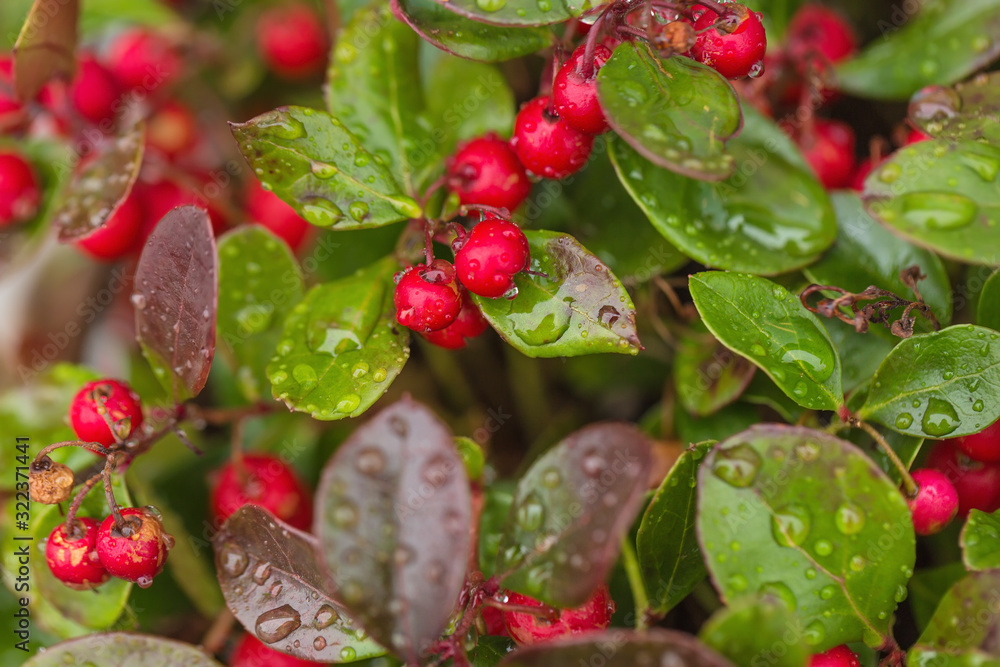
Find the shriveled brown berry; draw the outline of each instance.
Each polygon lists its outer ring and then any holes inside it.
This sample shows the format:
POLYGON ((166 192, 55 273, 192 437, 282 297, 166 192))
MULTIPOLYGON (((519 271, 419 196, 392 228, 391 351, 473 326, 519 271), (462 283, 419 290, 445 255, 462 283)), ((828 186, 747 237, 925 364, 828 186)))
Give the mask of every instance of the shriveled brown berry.
POLYGON ((74 473, 68 466, 53 461, 47 456, 32 462, 29 471, 29 493, 32 500, 44 504, 57 504, 65 501, 70 498, 74 484, 74 473))
POLYGON ((685 21, 677 20, 662 26, 653 37, 653 44, 663 55, 680 54, 688 52, 695 43, 697 35, 692 25, 685 21))

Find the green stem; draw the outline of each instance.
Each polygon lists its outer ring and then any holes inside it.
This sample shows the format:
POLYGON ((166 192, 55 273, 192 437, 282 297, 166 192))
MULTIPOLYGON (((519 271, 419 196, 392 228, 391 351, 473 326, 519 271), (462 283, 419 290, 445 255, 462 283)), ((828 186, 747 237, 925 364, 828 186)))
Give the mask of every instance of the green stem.
POLYGON ((635 625, 636 630, 645 630, 647 626, 647 612, 650 607, 648 595, 641 574, 636 552, 629 535, 622 540, 622 561, 635 603, 635 612, 636 616, 635 625))

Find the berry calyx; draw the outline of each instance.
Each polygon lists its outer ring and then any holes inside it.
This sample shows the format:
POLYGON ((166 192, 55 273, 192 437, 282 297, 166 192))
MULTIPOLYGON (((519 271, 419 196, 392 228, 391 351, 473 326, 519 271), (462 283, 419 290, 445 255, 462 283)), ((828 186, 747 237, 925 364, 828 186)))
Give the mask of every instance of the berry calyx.
POLYGON ((916 534, 924 536, 940 532, 954 517, 958 511, 959 499, 958 493, 947 476, 935 469, 921 469, 914 471, 911 475, 918 488, 916 495, 906 500, 911 513, 916 534))
POLYGON ((609 129, 608 121, 600 105, 597 94, 597 73, 613 53, 606 46, 599 44, 594 48, 593 61, 588 68, 584 61, 587 47, 583 44, 576 49, 562 66, 554 78, 552 99, 555 110, 561 119, 578 131, 594 135, 603 133, 609 129))
POLYGON ((491 133, 462 144, 447 164, 447 187, 458 195, 462 205, 481 205, 507 209, 513 212, 530 194, 531 184, 524 167, 508 143, 495 134, 491 133))
POLYGON ((41 196, 38 180, 29 162, 18 152, 11 150, 0 151, 0 228, 29 220, 36 214, 40 202, 41 196))
POLYGON ((454 322, 461 309, 461 299, 455 267, 447 260, 435 259, 428 265, 417 265, 409 267, 396 275, 396 286, 394 292, 394 303, 397 313, 397 321, 402 325, 422 333, 441 330, 454 322))
POLYGON ((120 511, 126 525, 120 531, 116 525, 114 515, 108 516, 99 527, 96 550, 102 564, 111 575, 135 583, 143 588, 149 587, 155 577, 163 568, 169 551, 174 545, 174 538, 166 533, 158 516, 148 509, 140 508, 125 508, 120 511))
POLYGON ((712 10, 696 4, 693 11, 697 18, 694 24, 697 35, 691 54, 697 60, 713 68, 727 78, 736 79, 752 74, 760 67, 766 51, 766 35, 759 16, 740 3, 726 4, 729 11, 722 17, 712 10))
POLYGON ((74 397, 69 407, 69 420, 74 431, 81 440, 99 443, 107 448, 116 443, 115 437, 102 415, 105 410, 111 421, 117 423, 127 418, 131 423, 119 434, 124 441, 143 423, 143 414, 139 397, 126 383, 117 380, 105 379, 86 383, 74 397))
POLYGON ((839 645, 823 653, 814 655, 810 657, 809 667, 860 667, 860 663, 858 657, 845 645, 839 645))
POLYGON ((498 298, 510 292, 514 286, 513 276, 528 267, 530 255, 527 239, 518 226, 511 222, 498 219, 489 219, 478 223, 466 237, 456 243, 455 254, 455 266, 459 280, 471 293, 491 298, 498 298))
POLYGON ((93 258, 104 261, 115 261, 135 248, 142 227, 143 209, 139 199, 133 191, 119 206, 104 224, 92 233, 76 242, 77 246, 93 258))
POLYGON ((256 35, 258 49, 268 67, 281 76, 292 79, 304 78, 322 71, 325 62, 328 48, 328 42, 319 17, 310 6, 296 2, 274 7, 263 12, 257 20, 256 35))
POLYGON ((109 45, 105 58, 109 68, 126 87, 148 93, 162 86, 168 86, 175 82, 183 68, 183 63, 175 48, 165 36, 151 29, 136 27, 126 29, 117 35, 109 45))
POLYGON ((111 122, 122 103, 120 84, 112 73, 91 55, 84 55, 79 58, 77 73, 69 87, 69 99, 81 116, 93 123, 111 122))
POLYGON ((966 436, 955 438, 956 443, 961 451, 972 460, 985 463, 1000 463, 1000 421, 994 423, 977 433, 966 436))
MULTIPOLYGON (((584 634, 605 629, 610 625, 615 606, 607 586, 602 584, 583 605, 572 609, 561 610, 558 618, 550 622, 530 613, 510 611, 503 611, 504 622, 510 635, 517 644, 524 646, 553 640, 560 637, 584 634)), ((514 605, 536 607, 543 607, 542 603, 531 597, 516 593, 509 593, 507 603, 514 605)))
POLYGON ((857 51, 858 38, 850 24, 837 12, 819 4, 805 4, 795 14, 788 25, 786 52, 787 58, 800 72, 804 72, 811 64, 821 67, 840 62, 849 58, 857 51))
POLYGON ((816 119, 813 126, 813 131, 800 134, 796 139, 805 158, 822 184, 828 189, 834 189, 846 187, 851 183, 855 166, 855 137, 853 129, 847 124, 837 121, 822 119, 816 119))
POLYGON ((550 98, 542 95, 525 104, 517 114, 511 146, 526 169, 536 175, 554 179, 562 179, 580 170, 586 163, 591 153, 594 137, 573 128, 550 110, 550 98))
POLYGON ((461 289, 461 308, 458 315, 452 323, 443 329, 420 334, 427 340, 433 344, 446 349, 460 349, 466 347, 467 339, 479 336, 488 328, 488 324, 478 308, 469 295, 467 290, 461 289))
POLYGON ((229 667, 298 667, 323 664, 298 658, 278 651, 265 644, 252 634, 246 633, 238 641, 228 661, 229 667))
POLYGON ((312 225, 299 215, 292 207, 271 191, 266 190, 256 181, 252 181, 248 187, 245 204, 246 210, 253 222, 264 227, 280 238, 295 252, 299 250, 307 239, 312 225))
POLYGON ((966 517, 971 509, 977 509, 984 512, 990 513, 1000 509, 1000 464, 973 461, 965 456, 954 439, 939 441, 928 456, 927 465, 943 473, 952 483, 958 494, 959 501, 958 516, 966 517))
POLYGON ((100 560, 96 550, 99 528, 98 522, 91 518, 76 517, 74 523, 74 533, 68 533, 65 522, 53 528, 45 544, 45 557, 47 565, 52 574, 70 588, 77 590, 85 590, 98 587, 109 579, 110 575, 100 560))
POLYGON ((309 530, 312 523, 312 500, 310 491, 287 464, 278 457, 268 454, 244 454, 240 463, 232 461, 226 463, 220 470, 211 492, 210 501, 212 516, 219 525, 245 504, 257 505, 269 511, 283 521, 301 530, 309 530))

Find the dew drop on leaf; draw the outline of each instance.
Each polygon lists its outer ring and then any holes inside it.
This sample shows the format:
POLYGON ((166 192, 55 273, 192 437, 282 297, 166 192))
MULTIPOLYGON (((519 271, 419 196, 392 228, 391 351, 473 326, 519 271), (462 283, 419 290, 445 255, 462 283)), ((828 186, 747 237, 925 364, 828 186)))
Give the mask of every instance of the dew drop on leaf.
POLYGON ((221 566, 223 572, 230 577, 238 577, 244 572, 249 564, 249 559, 245 551, 237 544, 233 542, 227 542, 222 548, 219 553, 219 558, 221 566))
POLYGON ((257 618, 255 625, 255 632, 258 638, 264 643, 271 644, 286 638, 302 625, 298 611, 286 604, 262 614, 257 618))
POLYGON ((866 515, 863 509, 859 506, 852 503, 844 503, 836 510, 834 519, 838 531, 845 535, 852 535, 861 531, 865 524, 866 515))
POLYGON ((739 444, 733 447, 719 450, 712 471, 715 475, 732 486, 744 488, 753 484, 759 471, 762 462, 759 454, 749 444, 739 444))

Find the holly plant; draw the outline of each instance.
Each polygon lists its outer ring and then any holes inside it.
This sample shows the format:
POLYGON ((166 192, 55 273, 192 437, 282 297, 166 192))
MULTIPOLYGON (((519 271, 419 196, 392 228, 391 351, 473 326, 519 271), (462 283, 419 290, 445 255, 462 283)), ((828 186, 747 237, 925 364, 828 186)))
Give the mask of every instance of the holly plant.
POLYGON ((0 454, 1 611, 8 627, 0 664, 117 666, 361 664, 373 667, 947 667, 1000 665, 1000 170, 1000 0, 855 1, 745 0, 4 0, 0 12, 0 258, 0 454))

